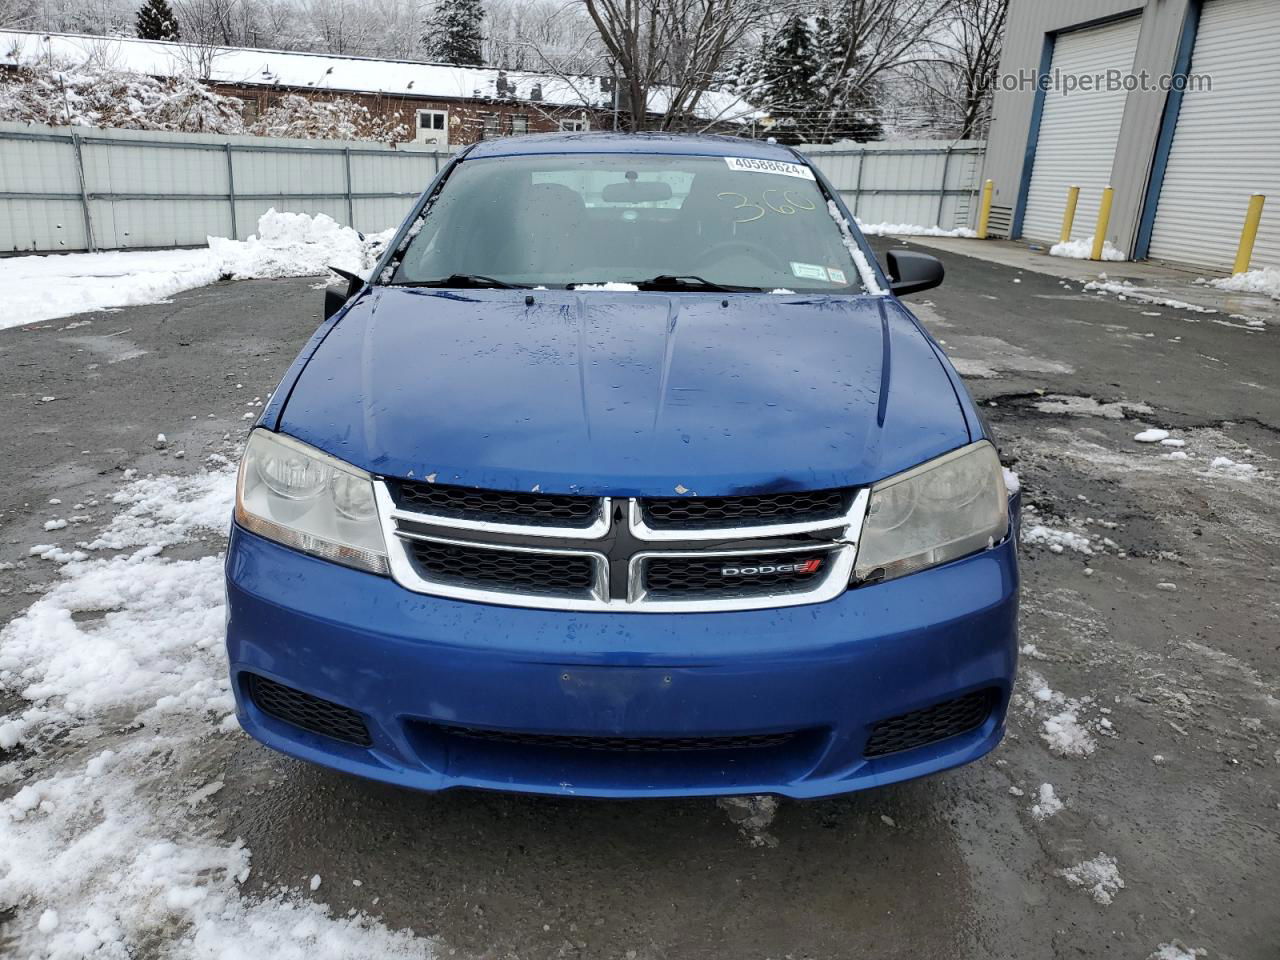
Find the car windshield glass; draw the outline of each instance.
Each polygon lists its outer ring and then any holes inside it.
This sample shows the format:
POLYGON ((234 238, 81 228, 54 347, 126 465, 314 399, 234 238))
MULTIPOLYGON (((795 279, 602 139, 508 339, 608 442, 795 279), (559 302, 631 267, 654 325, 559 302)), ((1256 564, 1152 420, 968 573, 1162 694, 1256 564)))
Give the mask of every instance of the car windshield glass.
POLYGON ((860 275, 822 192, 807 166, 742 158, 620 154, 548 155, 484 158, 461 162, 443 186, 390 278, 390 283, 444 285, 436 282, 455 276, 492 278, 494 286, 549 287, 629 283, 648 289, 683 291, 744 289, 861 293, 860 275))

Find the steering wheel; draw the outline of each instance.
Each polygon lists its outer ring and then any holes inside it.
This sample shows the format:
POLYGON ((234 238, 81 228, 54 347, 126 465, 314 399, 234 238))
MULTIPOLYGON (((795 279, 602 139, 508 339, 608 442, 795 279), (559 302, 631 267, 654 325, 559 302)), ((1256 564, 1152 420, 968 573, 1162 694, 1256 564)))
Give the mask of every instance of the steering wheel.
POLYGON ((787 266, 771 251, 756 244, 740 241, 722 241, 703 250, 694 257, 692 267, 695 271, 703 265, 710 262, 719 262, 734 252, 742 253, 783 273, 789 273, 787 266))

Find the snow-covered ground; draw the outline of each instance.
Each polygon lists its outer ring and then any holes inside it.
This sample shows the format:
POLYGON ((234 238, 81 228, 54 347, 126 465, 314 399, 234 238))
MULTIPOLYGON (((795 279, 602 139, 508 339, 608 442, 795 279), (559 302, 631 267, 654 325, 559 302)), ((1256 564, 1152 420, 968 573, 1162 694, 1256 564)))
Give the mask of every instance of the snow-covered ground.
POLYGON ((216 555, 181 561, 163 557, 163 547, 225 530, 233 496, 234 471, 224 458, 214 457, 208 470, 187 477, 163 476, 128 480, 111 499, 118 512, 94 538, 78 544, 91 558, 62 564, 56 584, 0 632, 0 689, 27 704, 0 724, 0 744, 7 752, 0 766, 0 785, 22 785, 0 804, 0 912, 14 911, 5 931, 12 954, 50 959, 136 956, 150 944, 166 943, 165 956, 316 958, 427 958, 433 955, 433 943, 393 931, 360 914, 333 916, 312 894, 253 883, 252 852, 242 843, 206 835, 192 813, 223 787, 219 779, 173 794, 179 766, 200 756, 212 739, 238 735, 221 647, 224 621, 222 560, 216 555))
POLYGON ((50 320, 83 312, 160 302, 175 294, 225 279, 250 279, 323 275, 331 264, 357 273, 371 269, 393 230, 362 238, 357 232, 323 215, 281 213, 271 209, 259 219, 257 233, 243 241, 211 237, 206 248, 183 250, 110 252, 0 258, 0 277, 6 288, 6 311, 0 315, 0 329, 50 320))

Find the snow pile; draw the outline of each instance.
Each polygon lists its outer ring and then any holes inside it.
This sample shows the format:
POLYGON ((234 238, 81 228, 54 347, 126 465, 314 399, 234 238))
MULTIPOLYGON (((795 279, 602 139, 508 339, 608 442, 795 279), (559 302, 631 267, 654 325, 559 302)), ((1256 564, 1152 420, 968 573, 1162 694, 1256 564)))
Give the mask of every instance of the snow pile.
POLYGON ((209 237, 209 247, 191 250, 139 251, 15 257, 0 261, 0 273, 8 289, 6 312, 0 318, 0 328, 36 323, 83 312, 160 302, 175 294, 226 279, 268 278, 323 275, 330 264, 358 273, 370 270, 395 230, 364 237, 326 216, 277 212, 273 207, 260 217, 257 234, 244 241, 209 237))
MULTIPOLYGON (((1056 244, 1051 247, 1049 252, 1051 256, 1066 258, 1085 260, 1091 259, 1095 238, 1091 236, 1085 240, 1075 240, 1056 244)), ((1127 256, 1109 241, 1104 241, 1101 260, 1106 261, 1115 261, 1120 262, 1127 261, 1127 256)))
POLYGON ((1168 430, 1157 428, 1149 428, 1134 435, 1133 440, 1140 443, 1161 443, 1169 438, 1170 434, 1168 430))
POLYGON ((886 295, 887 291, 880 286, 876 273, 862 249, 853 236, 849 224, 840 211, 834 200, 828 200, 827 206, 829 214, 837 224, 841 232, 843 243, 850 253, 858 269, 865 291, 872 295, 886 295))
POLYGON ((260 217, 256 234, 243 241, 209 237, 209 253, 219 262, 222 276, 229 279, 275 278, 323 275, 330 264, 357 273, 368 272, 375 264, 374 245, 384 246, 393 231, 377 235, 371 240, 362 238, 355 230, 339 224, 323 213, 313 216, 297 213, 277 212, 273 207, 260 217))
POLYGON ((1021 490, 1021 484, 1019 475, 1014 471, 1006 467, 1002 467, 1002 472, 1007 492, 1010 497, 1016 494, 1021 490))
POLYGON ((158 555, 162 545, 225 529, 234 484, 231 470, 205 476, 148 478, 125 485, 115 500, 127 506, 98 539, 122 543, 147 541, 130 555, 68 564, 59 583, 0 632, 0 687, 32 704, 21 714, 0 719, 0 739, 7 750, 21 740, 29 749, 0 760, 0 782, 24 784, 0 803, 0 914, 6 915, 5 946, 16 955, 58 958, 147 955, 160 943, 168 956, 246 957, 267 951, 283 960, 307 960, 319 956, 360 958, 430 958, 434 944, 389 930, 364 915, 333 916, 301 891, 277 890, 258 899, 245 893, 251 855, 241 842, 206 836, 188 810, 218 790, 219 780, 192 791, 183 780, 234 727, 222 646, 224 619, 222 560, 218 557, 173 561, 158 555), (94 750, 77 747, 75 733, 100 738, 94 750))
POLYGON ((1037 524, 1022 530, 1021 541, 1024 545, 1046 546, 1051 552, 1060 554, 1067 550, 1091 556, 1095 552, 1088 537, 1071 531, 1058 529, 1041 524, 1037 524))
POLYGON ((1232 292, 1264 294, 1280 301, 1280 268, 1268 267, 1237 274, 1228 278, 1211 279, 1206 282, 1219 289, 1232 292))
POLYGON ((287 94, 270 107, 246 130, 251 134, 274 137, 314 139, 332 139, 354 141, 404 142, 412 139, 409 125, 400 121, 398 112, 390 119, 379 114, 373 114, 362 104, 348 98, 318 99, 313 96, 287 94))
POLYGON ((1100 852, 1095 858, 1056 872, 1073 886, 1086 889, 1097 903, 1104 905, 1111 904, 1117 892, 1125 886, 1124 882, 1119 873, 1116 858, 1100 852))
POLYGON ((1096 742, 1079 719, 1076 706, 1072 704, 1058 713, 1043 720, 1041 737, 1049 746, 1052 751, 1062 756, 1073 757, 1088 757, 1096 750, 1096 742))
POLYGON ((1043 820, 1051 817, 1063 809, 1064 803, 1056 796, 1053 786, 1048 783, 1044 783, 1039 786, 1038 797, 1038 802, 1031 807, 1031 816, 1037 820, 1043 820))
POLYGON ((885 223, 873 224, 866 223, 855 217, 858 227, 865 236, 920 236, 950 238, 977 238, 977 233, 973 230, 964 227, 947 230, 937 226, 922 226, 918 225, 885 223))

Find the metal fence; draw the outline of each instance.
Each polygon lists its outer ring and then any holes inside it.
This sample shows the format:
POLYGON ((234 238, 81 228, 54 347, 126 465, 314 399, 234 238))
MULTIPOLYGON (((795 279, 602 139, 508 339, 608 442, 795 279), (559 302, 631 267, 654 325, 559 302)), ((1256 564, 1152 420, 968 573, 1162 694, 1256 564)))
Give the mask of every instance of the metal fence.
POLYGON ((905 224, 948 229, 974 226, 985 142, 969 140, 955 141, 921 141, 877 142, 855 147, 844 145, 799 147, 829 179, 856 216, 866 224, 905 224))
MULTIPOLYGON (((85 128, 56 128, 0 122, 0 253, 69 251, 203 245, 209 235, 242 238, 255 231, 258 217, 268 209, 326 215, 370 233, 398 224, 412 202, 449 156, 424 147, 85 128)), ((984 143, 977 141, 904 141, 869 144, 802 147, 864 223, 900 223, 942 227, 973 226, 984 143)))
POLYGON ((242 239, 255 231, 259 216, 268 209, 326 215, 361 231, 377 231, 396 224, 449 155, 414 146, 389 147, 377 144, 97 129, 72 129, 0 123, 0 252, 42 252, 203 245, 209 235, 242 239))

